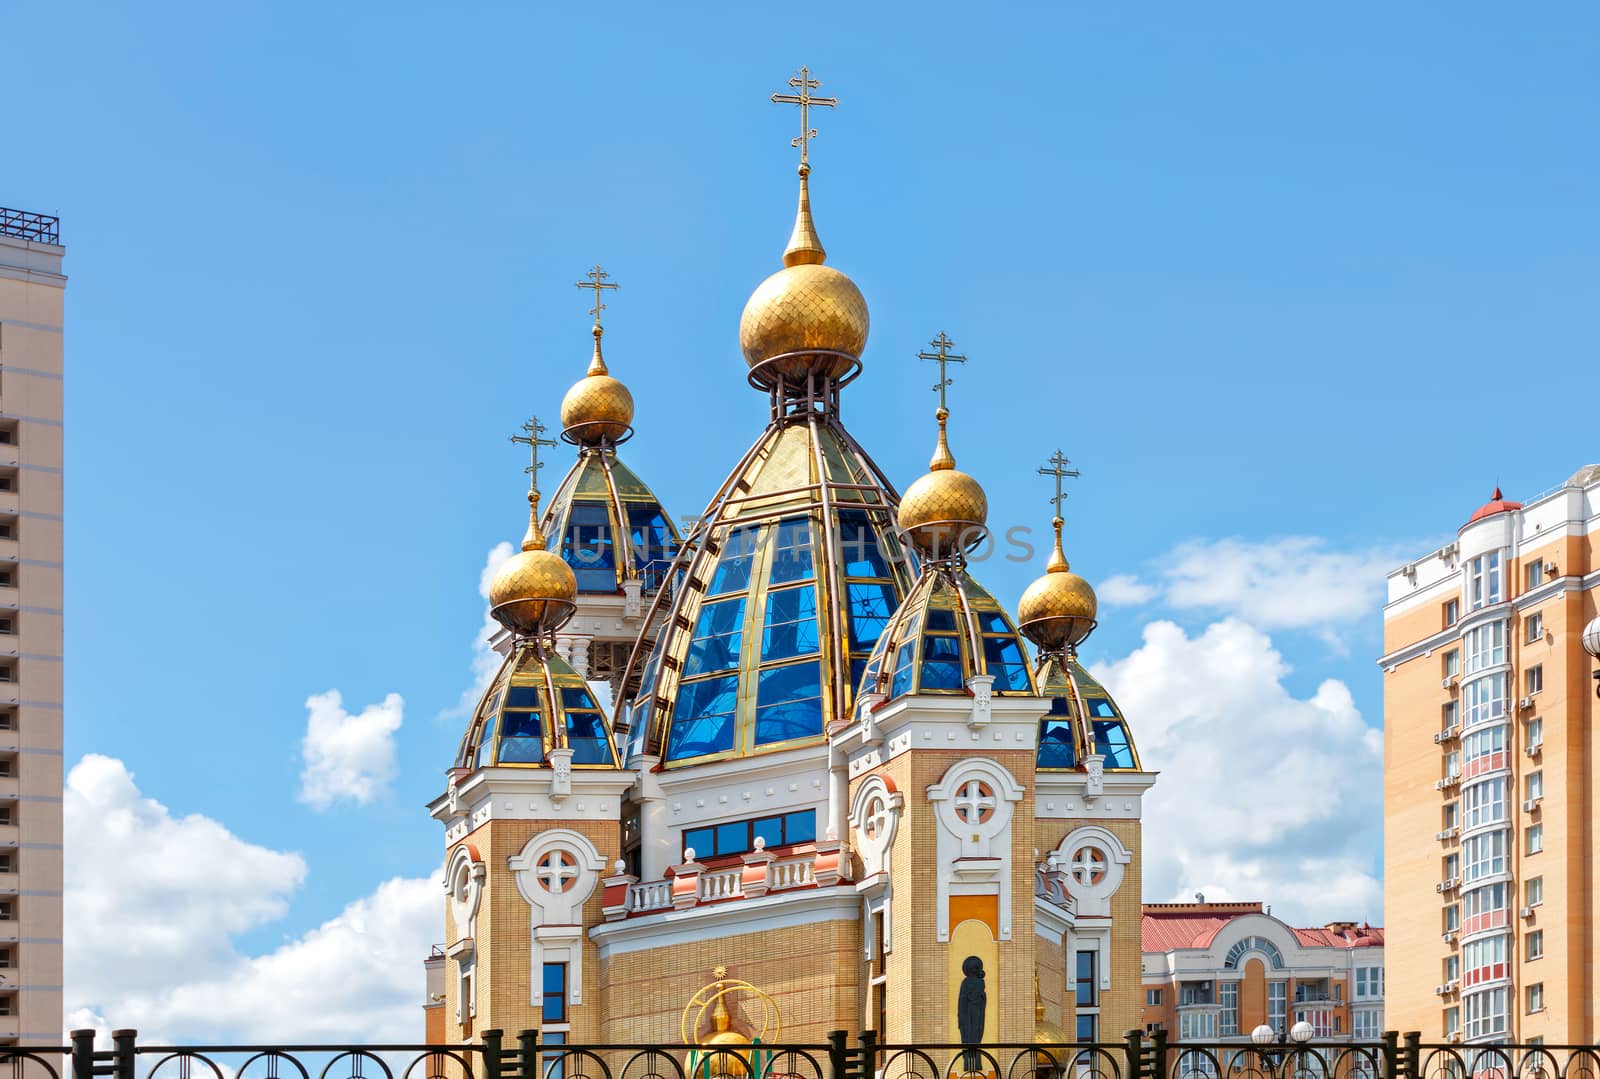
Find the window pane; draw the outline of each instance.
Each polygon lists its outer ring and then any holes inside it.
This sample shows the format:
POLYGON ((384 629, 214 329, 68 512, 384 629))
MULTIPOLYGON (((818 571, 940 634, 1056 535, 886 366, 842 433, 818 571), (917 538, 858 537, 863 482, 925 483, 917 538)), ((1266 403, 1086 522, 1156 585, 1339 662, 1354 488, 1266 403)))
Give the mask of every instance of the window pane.
POLYGON ((1011 628, 1006 623, 1005 617, 1001 612, 980 610, 975 613, 981 629, 982 633, 1011 634, 1011 628))
POLYGON ((748 587, 757 534, 755 527, 732 530, 725 539, 723 549, 709 588, 709 594, 715 595, 728 592, 741 591, 748 587))
POLYGON ((565 993, 566 971, 564 964, 558 963, 545 963, 543 973, 543 987, 545 993, 565 993))
POLYGON ((1105 757, 1105 767, 1129 769, 1134 767, 1133 754, 1126 727, 1121 721, 1097 721, 1093 722, 1096 752, 1105 757))
POLYGON ((568 742, 574 753, 572 760, 574 764, 608 764, 612 762, 609 740, 601 714, 597 711, 572 711, 567 713, 568 733, 568 742))
POLYGON ((1054 719, 1044 719, 1040 726, 1037 766, 1041 768, 1073 768, 1076 763, 1071 722, 1054 719))
POLYGON ((820 662, 813 661, 796 665, 761 672, 758 683, 754 742, 759 745, 822 734, 822 720, 820 680, 820 662))
POLYGON ((653 589, 655 581, 651 571, 663 570, 675 553, 670 529, 664 517, 655 506, 628 506, 630 529, 630 543, 633 552, 635 565, 645 576, 647 589, 653 589))
POLYGON ((814 585, 805 585, 769 593, 767 599, 761 659, 765 661, 785 659, 815 653, 818 649, 817 616, 814 585))
POLYGON ((915 651, 915 641, 917 633, 917 625, 914 619, 906 629, 904 642, 900 645, 895 657, 893 677, 890 689, 890 699, 901 696, 910 691, 915 651))
POLYGON ((847 511, 840 514, 840 544, 845 576, 853 577, 890 577, 886 561, 864 513, 847 511))
POLYGON ((539 709, 541 705, 539 688, 535 686, 513 686, 508 691, 505 702, 505 707, 515 709, 539 709))
POLYGON ((715 827, 715 854, 720 855, 744 852, 749 849, 748 827, 746 822, 741 821, 721 824, 715 827))
POLYGON ((957 629, 954 611, 947 609, 932 609, 927 612, 926 619, 926 628, 930 632, 956 633, 957 629))
POLYGON ((847 584, 847 606, 851 647, 852 651, 867 651, 875 645, 893 612, 896 604, 892 586, 877 582, 853 582, 847 584))
POLYGON ((683 845, 685 850, 693 849, 698 857, 708 856, 714 853, 714 831, 710 828, 697 828, 683 831, 683 845))
POLYGON ((1023 654, 1015 638, 1007 637, 984 637, 983 642, 987 672, 994 676, 993 688, 998 691, 1025 691, 1028 685, 1023 654))
POLYGON ((508 737, 502 737, 499 749, 499 763, 541 763, 544 758, 544 746, 541 738, 519 737, 508 737))
POLYGON ((563 558, 572 569, 582 590, 614 590, 617 586, 612 533, 606 506, 574 502, 562 551, 563 558))
POLYGON ((707 604, 700 611, 684 670, 684 678, 738 667, 742 636, 745 598, 741 597, 707 604))
POLYGON ((737 678, 732 675, 683 685, 680 690, 666 757, 671 760, 731 750, 734 742, 734 716, 737 700, 737 678))
POLYGON ((762 839, 768 848, 780 846, 785 843, 782 817, 771 817, 755 820, 752 824, 751 829, 753 833, 751 840, 752 844, 756 838, 762 839))
POLYGON ((784 818, 785 842, 790 844, 815 841, 816 837, 816 815, 814 809, 787 814, 784 818))
POLYGON ((542 735, 541 715, 537 712, 523 712, 507 710, 502 716, 503 736, 507 737, 538 738, 542 735))
POLYGON ((771 584, 775 585, 807 579, 813 576, 811 548, 811 527, 808 519, 782 521, 778 525, 770 577, 771 584))
POLYGON ((1114 718, 1116 713, 1109 700, 1102 698, 1088 698, 1085 702, 1086 710, 1091 717, 1106 718, 1114 718))
POLYGON ((484 767, 491 762, 495 734, 496 718, 491 715, 485 722, 472 767, 484 767))
MULTIPOLYGON (((957 638, 952 636, 929 636, 924 637, 924 656, 922 664, 920 686, 922 690, 960 690, 964 685, 957 638)), ((933 614, 939 612, 930 612, 929 623, 933 623, 933 614)))
POLYGON ((590 691, 587 687, 563 687, 561 690, 562 704, 564 708, 576 710, 591 710, 598 711, 599 708, 590 691))

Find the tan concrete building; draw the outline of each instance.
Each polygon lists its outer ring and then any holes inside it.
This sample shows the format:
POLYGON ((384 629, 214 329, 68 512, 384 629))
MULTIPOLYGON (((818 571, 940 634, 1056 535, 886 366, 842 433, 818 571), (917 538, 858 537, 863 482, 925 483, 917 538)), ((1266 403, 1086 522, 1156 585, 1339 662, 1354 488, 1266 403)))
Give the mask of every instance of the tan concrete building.
POLYGON ((1580 640, 1600 596, 1600 466, 1590 466, 1525 504, 1505 499, 1499 490, 1462 525, 1453 541, 1390 573, 1385 611, 1385 920, 1389 935, 1389 1025, 1441 1041, 1588 1044, 1598 1036, 1592 1003, 1600 989, 1599 892, 1594 877, 1600 842, 1594 812, 1597 778, 1590 733, 1597 717, 1589 659, 1580 640))
MULTIPOLYGON (((1046 570, 1013 606, 996 599, 970 574, 967 556, 986 531, 987 499, 977 479, 957 470, 950 445, 979 435, 980 419, 951 435, 943 390, 949 338, 933 342, 942 381, 929 469, 900 494, 841 419, 867 338, 867 303, 849 277, 825 263, 802 166, 798 215, 780 268, 754 290, 739 325, 752 410, 767 426, 725 479, 706 477, 710 503, 681 541, 642 480, 622 466, 618 448, 632 430, 633 400, 598 352, 562 404, 562 434, 580 455, 522 545, 490 585, 491 612, 504 628, 505 663, 476 708, 432 815, 443 825, 447 892, 444 945, 429 963, 429 1028, 454 1041, 536 1027, 552 1043, 819 1042, 830 1030, 875 1031, 892 1043, 1117 1041, 1141 1021, 1141 824, 1143 795, 1151 786, 1121 710, 1076 658, 1097 617, 1094 591, 1065 561, 1060 518, 1046 570), (597 701, 604 682, 616 699, 608 718, 597 701)), ((661 404, 650 415, 683 418, 694 389, 661 404)), ((1016 465, 1029 471, 1055 447, 1044 443, 1016 465)), ((1058 452, 1051 475, 1072 475, 1058 452)))
POLYGON ((63 376, 63 255, 56 218, 0 208, 0 1043, 60 1043, 62 1024, 62 775, 63 632, 62 604, 63 376))
POLYGON ((1376 1042, 1384 1032, 1384 933, 1381 928, 1348 922, 1310 928, 1291 927, 1255 902, 1145 904, 1143 921, 1145 1031, 1165 1030, 1170 1040, 1250 1044, 1252 1031, 1264 1024, 1283 1040, 1295 1024, 1308 1023, 1314 1042, 1376 1042))

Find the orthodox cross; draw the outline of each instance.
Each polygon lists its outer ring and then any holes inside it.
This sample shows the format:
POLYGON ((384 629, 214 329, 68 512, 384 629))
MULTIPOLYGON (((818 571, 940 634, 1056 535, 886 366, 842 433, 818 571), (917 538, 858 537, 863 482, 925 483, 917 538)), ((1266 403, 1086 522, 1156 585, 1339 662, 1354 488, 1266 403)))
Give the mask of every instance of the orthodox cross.
POLYGON ((607 283, 610 275, 597 264, 585 275, 589 280, 575 283, 577 287, 593 290, 595 295, 595 306, 588 312, 594 316, 596 326, 601 325, 601 312, 606 309, 606 305, 602 302, 602 290, 616 290, 620 287, 618 283, 607 283))
POLYGON ((808 68, 802 65, 797 75, 788 79, 788 85, 799 91, 791 94, 775 92, 771 95, 771 102, 798 105, 800 109, 801 131, 800 135, 791 140, 791 145, 801 149, 801 169, 808 169, 808 141, 818 133, 809 126, 809 108, 813 106, 833 108, 838 104, 836 97, 815 97, 809 92, 820 87, 820 82, 812 78, 808 68))
POLYGON ((532 476, 532 485, 537 486, 537 471, 544 466, 538 459, 539 446, 556 447, 558 441, 539 437, 548 429, 533 416, 520 427, 526 434, 509 436, 510 442, 528 445, 530 449, 530 465, 523 470, 532 476))
POLYGON ((951 363, 966 363, 968 358, 963 355, 950 353, 950 349, 954 344, 942 330, 930 343, 935 352, 920 352, 916 355, 922 360, 937 362, 939 366, 940 381, 932 388, 939 393, 939 406, 941 410, 946 408, 945 390, 954 383, 947 375, 947 365, 951 363))
POLYGON ((564 850, 552 850, 539 864, 536 874, 547 891, 557 893, 569 890, 574 884, 579 872, 576 860, 564 850))
POLYGON ((1072 463, 1059 448, 1047 462, 1047 467, 1038 469, 1038 474, 1053 476, 1055 484, 1055 495, 1050 501, 1055 505, 1055 517, 1062 517, 1061 507, 1067 496, 1063 489, 1062 480, 1069 477, 1076 478, 1081 475, 1079 471, 1067 467, 1072 463))

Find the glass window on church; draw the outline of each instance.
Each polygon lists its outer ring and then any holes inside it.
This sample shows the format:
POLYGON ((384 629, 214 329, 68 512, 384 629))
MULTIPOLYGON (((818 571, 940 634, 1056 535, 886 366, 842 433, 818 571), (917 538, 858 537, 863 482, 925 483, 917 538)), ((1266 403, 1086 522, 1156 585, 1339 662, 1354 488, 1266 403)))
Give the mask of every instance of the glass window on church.
POLYGON ((670 527, 663 514, 654 505, 633 505, 628 507, 630 540, 635 566, 643 578, 644 590, 653 592, 661 583, 661 577, 676 552, 670 527))
POLYGON ((722 552, 707 593, 715 595, 745 590, 748 586, 755 552, 758 529, 754 526, 731 530, 724 539, 722 552))
POLYGON ((1132 747, 1125 724, 1120 720, 1097 720, 1093 724, 1095 751, 1105 757, 1105 767, 1117 769, 1131 769, 1135 767, 1132 747))
POLYGON ((1065 714, 1066 703, 1065 698, 1053 698, 1051 711, 1040 723, 1037 766, 1041 768, 1073 768, 1076 764, 1075 748, 1070 717, 1065 714), (1056 711, 1056 702, 1060 702, 1062 713, 1058 715, 1056 711))
POLYGON ((573 571, 580 591, 614 591, 617 586, 613 540, 608 510, 603 504, 574 502, 561 555, 573 571))
POLYGON ((1076 1003, 1078 1007, 1095 1007, 1098 1003, 1098 992, 1099 988, 1097 972, 1099 953, 1091 949, 1076 951, 1076 1003))
POLYGON ((767 596, 761 656, 761 662, 782 660, 816 653, 818 649, 817 609, 814 585, 806 585, 769 592, 767 596))
POLYGON ((563 706, 567 714, 568 745, 575 751, 571 762, 577 764, 609 764, 612 760, 609 738, 601 712, 587 689, 573 687, 562 689, 563 706))
POLYGON ((684 668, 684 678, 737 668, 739 662, 744 618, 745 596, 719 601, 706 603, 700 611, 684 668))
POLYGON ((930 609, 926 616, 926 628, 923 638, 923 655, 920 676, 920 691, 955 691, 964 689, 964 680, 954 611, 947 609, 930 609))
POLYGON ((543 997, 542 1018, 545 1023, 564 1023, 568 1020, 567 1005, 567 964, 563 962, 546 962, 543 966, 543 997))
POLYGON ((781 521, 777 527, 770 576, 770 581, 773 586, 808 579, 813 576, 813 568, 811 544, 811 524, 808 518, 781 521))
MULTIPOLYGON (((1018 641, 1008 631, 1001 635, 984 635, 983 640, 986 672, 994 676, 993 689, 1002 692, 1026 691, 1028 684, 1025 659, 1018 641)), ((1003 619, 997 618, 1003 626, 1003 619)))
POLYGON ((809 662, 763 670, 758 679, 755 721, 755 744, 762 745, 822 734, 821 677, 821 662, 814 660, 809 662))
POLYGON ((731 750, 734 745, 734 721, 737 704, 737 676, 731 675, 685 684, 680 689, 667 750, 667 759, 674 760, 731 750))
POLYGON ((697 860, 740 854, 753 850, 757 839, 762 840, 766 850, 816 841, 815 810, 803 810, 750 820, 727 822, 718 825, 687 829, 683 833, 683 848, 694 850, 697 860))
POLYGON ((891 584, 873 581, 852 581, 847 584, 847 610, 849 618, 849 632, 852 652, 868 652, 875 646, 895 608, 896 601, 891 584))
POLYGON ((891 699, 904 695, 910 691, 914 669, 918 623, 914 619, 906 630, 903 642, 899 647, 895 657, 895 665, 889 695, 891 699))

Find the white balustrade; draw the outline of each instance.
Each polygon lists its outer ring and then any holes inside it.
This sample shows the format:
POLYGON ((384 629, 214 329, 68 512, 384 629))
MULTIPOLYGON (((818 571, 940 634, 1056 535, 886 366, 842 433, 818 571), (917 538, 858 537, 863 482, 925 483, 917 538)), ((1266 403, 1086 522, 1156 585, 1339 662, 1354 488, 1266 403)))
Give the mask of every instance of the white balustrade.
POLYGON ((743 897, 742 880, 743 868, 740 866, 728 869, 700 873, 698 880, 698 899, 702 902, 732 898, 743 897))
POLYGON ((769 891, 808 886, 814 883, 814 857, 804 857, 775 861, 769 868, 769 891))
POLYGON ((669 880, 634 883, 628 887, 627 910, 631 913, 670 909, 672 905, 672 886, 669 880))

